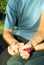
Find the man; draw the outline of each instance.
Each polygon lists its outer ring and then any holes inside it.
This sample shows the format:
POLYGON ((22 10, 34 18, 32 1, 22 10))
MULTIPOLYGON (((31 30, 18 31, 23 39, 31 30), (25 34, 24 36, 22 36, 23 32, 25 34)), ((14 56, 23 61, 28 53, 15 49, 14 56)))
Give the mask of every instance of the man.
MULTIPOLYGON (((44 55, 43 57, 44 53, 44 42, 42 42, 44 39, 44 0, 43 1, 41 0, 9 0, 8 5, 7 3, 6 16, 4 28, 3 37, 8 44, 9 45, 8 50, 9 54, 8 53, 7 52, 3 53, 5 54, 7 53, 7 54, 8 58, 6 58, 5 62, 3 59, 3 62, 2 64, 5 65, 3 64, 4 62, 5 64, 6 65, 7 62, 7 65, 23 65, 21 64, 28 65, 33 65, 31 64, 36 65, 40 64, 43 65, 44 64, 43 59, 44 61, 44 55), (30 53, 23 51, 23 49, 26 45, 27 48, 29 45, 29 48, 31 44, 31 49, 33 47, 36 52, 33 52, 32 59, 30 58, 32 57, 29 58, 30 53), (16 38, 17 37, 19 38, 20 36, 20 41, 21 41, 21 38, 23 38, 29 41, 24 45, 24 42, 22 41, 23 42, 19 42, 16 38), (13 55, 13 57, 9 59, 10 56, 8 55, 11 54, 9 55, 13 55), (13 35, 17 36, 15 38, 14 39, 13 35), (17 26, 16 24, 17 22, 17 26), (20 56, 19 54, 20 52, 20 56), (33 58, 33 62, 32 60, 33 58), (25 60, 26 59, 28 60, 25 60), (40 59, 42 60, 39 60, 40 59), (8 60, 8 63, 7 61, 8 60)), ((2 55, 5 56, 3 54, 2 55)))

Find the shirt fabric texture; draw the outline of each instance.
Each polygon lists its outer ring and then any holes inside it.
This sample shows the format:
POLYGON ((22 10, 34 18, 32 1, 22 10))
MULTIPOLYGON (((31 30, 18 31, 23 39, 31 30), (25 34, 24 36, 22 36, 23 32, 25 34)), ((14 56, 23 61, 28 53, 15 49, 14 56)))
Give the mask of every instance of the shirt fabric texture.
POLYGON ((22 37, 28 40, 29 40, 33 37, 35 33, 38 29, 40 21, 40 19, 42 11, 44 11, 44 0, 9 0, 7 6, 6 11, 6 15, 4 27, 5 31, 7 29, 13 29, 13 33, 12 34, 21 36, 22 37), (17 22, 17 26, 16 24, 17 22))

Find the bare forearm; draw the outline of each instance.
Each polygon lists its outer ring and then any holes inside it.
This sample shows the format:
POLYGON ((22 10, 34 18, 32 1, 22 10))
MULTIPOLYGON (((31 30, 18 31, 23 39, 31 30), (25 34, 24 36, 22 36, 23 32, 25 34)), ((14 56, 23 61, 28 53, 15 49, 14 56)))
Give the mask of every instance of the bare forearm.
POLYGON ((42 44, 39 44, 34 47, 35 49, 35 51, 44 50, 44 43, 40 43, 42 44))
POLYGON ((37 31, 33 37, 29 42, 34 46, 35 46, 44 40, 44 33, 41 31, 37 31))
POLYGON ((42 12, 41 15, 40 23, 38 29, 38 30, 30 41, 33 45, 34 46, 35 46, 40 43, 40 42, 44 40, 44 12, 42 12))
POLYGON ((11 33, 12 32, 4 32, 3 35, 4 40, 9 44, 7 45, 10 45, 14 42, 18 42, 13 36, 11 33))

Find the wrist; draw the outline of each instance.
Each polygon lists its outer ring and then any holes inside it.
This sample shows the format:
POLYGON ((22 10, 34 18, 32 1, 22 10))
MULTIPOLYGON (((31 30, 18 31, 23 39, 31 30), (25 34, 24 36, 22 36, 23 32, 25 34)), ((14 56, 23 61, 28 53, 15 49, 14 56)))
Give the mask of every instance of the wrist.
POLYGON ((32 52, 34 50, 34 46, 30 43, 32 42, 28 42, 28 45, 30 48, 32 52))
POLYGON ((18 44, 18 41, 13 41, 11 45, 14 44, 14 45, 18 44))

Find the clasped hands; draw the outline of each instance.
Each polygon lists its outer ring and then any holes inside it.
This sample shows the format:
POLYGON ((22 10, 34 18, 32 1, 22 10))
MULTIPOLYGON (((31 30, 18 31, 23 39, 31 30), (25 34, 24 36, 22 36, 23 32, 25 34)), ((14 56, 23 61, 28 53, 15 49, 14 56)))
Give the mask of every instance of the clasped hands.
POLYGON ((13 56, 17 55, 15 54, 20 54, 20 56, 24 59, 28 59, 30 56, 31 49, 32 47, 30 43, 28 43, 24 45, 24 43, 19 43, 19 41, 16 45, 15 42, 9 46, 8 47, 8 53, 13 56))
POLYGON ((41 41, 44 40, 44 32, 39 31, 37 32, 36 32, 32 39, 27 43, 24 45, 24 43, 19 43, 19 41, 16 45, 15 42, 11 45, 8 47, 8 51, 10 55, 15 56, 16 54, 20 54, 20 56, 24 59, 28 59, 30 57, 30 53, 26 51, 24 51, 24 48, 31 48, 33 51, 33 47, 35 51, 40 50, 37 46, 37 45, 41 44, 41 41))

